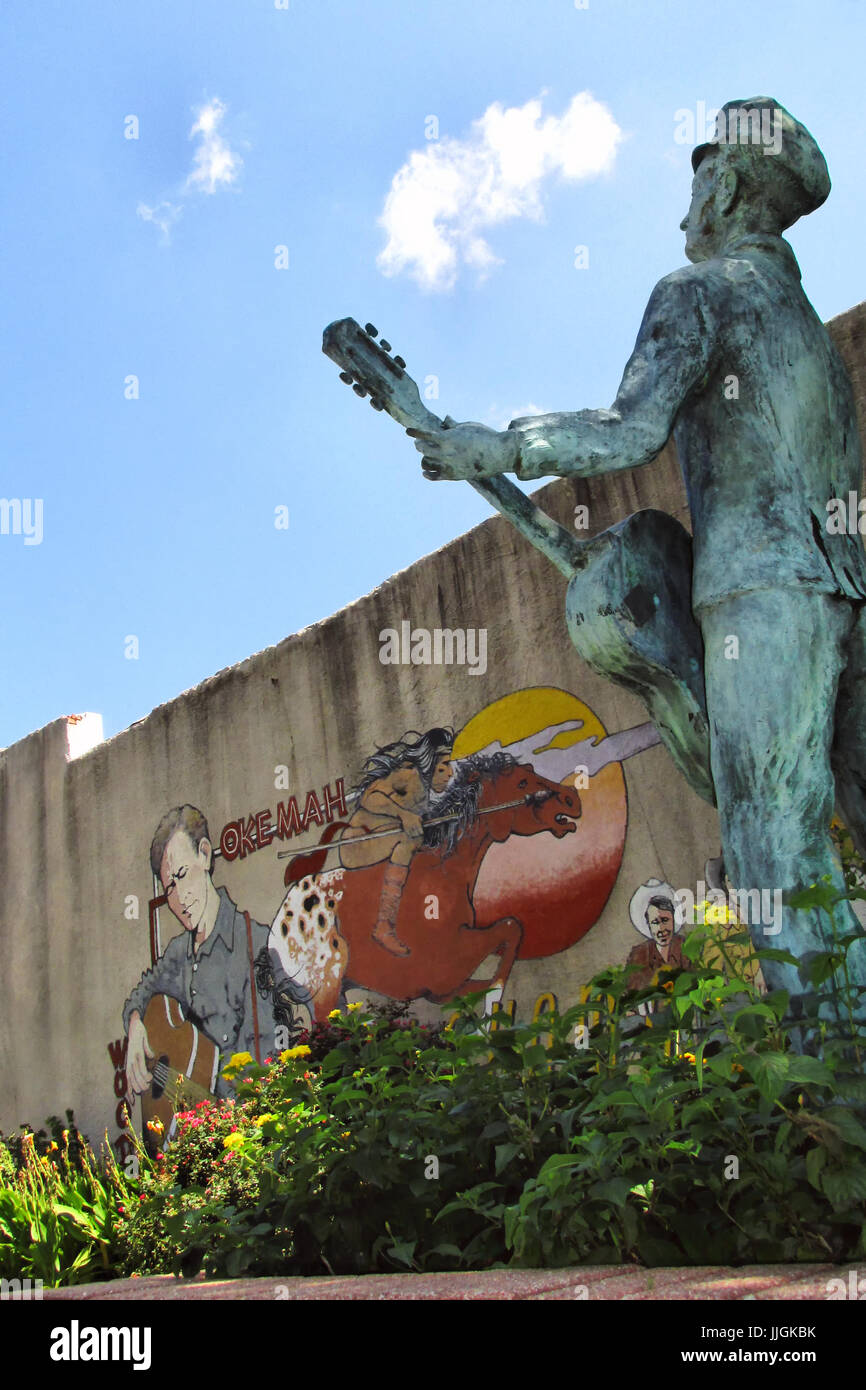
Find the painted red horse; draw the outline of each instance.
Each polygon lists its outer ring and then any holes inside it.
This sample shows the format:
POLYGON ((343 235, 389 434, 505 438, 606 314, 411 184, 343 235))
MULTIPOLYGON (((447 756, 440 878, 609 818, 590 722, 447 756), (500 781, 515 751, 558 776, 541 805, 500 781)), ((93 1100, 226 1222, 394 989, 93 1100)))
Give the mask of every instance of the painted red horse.
MULTIPOLYGON (((504 987, 521 943, 522 925, 514 916, 479 923, 472 903, 475 885, 487 848, 514 835, 528 836, 551 832, 557 839, 574 832, 582 810, 576 790, 538 776, 530 765, 516 764, 505 754, 469 758, 460 765, 447 791, 437 802, 433 820, 445 823, 428 825, 423 846, 414 854, 400 904, 396 932, 410 949, 408 956, 395 956, 372 939, 386 862, 362 868, 323 871, 328 852, 323 848, 291 860, 285 876, 290 889, 272 924, 272 942, 278 950, 296 921, 300 893, 331 906, 328 940, 337 942, 328 987, 313 990, 314 1017, 323 1018, 335 1002, 335 983, 339 973, 341 993, 350 986, 372 990, 394 998, 426 998, 438 1003, 464 993, 504 987), (489 955, 499 957, 491 977, 476 979, 473 974, 489 955)), ((326 832, 334 862, 337 853, 333 838, 340 828, 333 824, 326 832)))

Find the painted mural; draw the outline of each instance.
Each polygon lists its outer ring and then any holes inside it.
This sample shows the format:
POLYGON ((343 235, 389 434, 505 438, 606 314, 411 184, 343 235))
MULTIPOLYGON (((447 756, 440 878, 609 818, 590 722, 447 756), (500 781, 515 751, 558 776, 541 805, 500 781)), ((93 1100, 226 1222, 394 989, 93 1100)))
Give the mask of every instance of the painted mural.
MULTIPOLYGON (((574 946, 597 924, 620 871, 629 821, 623 762, 660 742, 651 723, 609 734, 589 706, 562 689, 535 687, 512 693, 483 708, 457 732, 445 724, 407 731, 360 755, 358 770, 300 798, 291 796, 211 832, 206 809, 185 804, 162 815, 149 848, 156 891, 149 907, 151 963, 122 1006, 125 1038, 111 1045, 116 1095, 141 1100, 141 1118, 168 1141, 177 1109, 210 1095, 231 1094, 219 1068, 238 1051, 260 1060, 291 1044, 301 1029, 339 1006, 349 989, 441 1004, 465 992, 486 991, 488 1012, 502 1009, 510 974, 518 961, 549 958, 574 946), (256 921, 212 876, 220 858, 228 865, 268 851, 273 859, 274 911, 270 923, 256 921)), ((639 987, 662 966, 687 964, 682 945, 683 914, 670 885, 651 877, 632 896, 630 916, 642 939, 627 956, 639 987)), ((555 995, 544 994, 535 1011, 555 1005, 555 995)))

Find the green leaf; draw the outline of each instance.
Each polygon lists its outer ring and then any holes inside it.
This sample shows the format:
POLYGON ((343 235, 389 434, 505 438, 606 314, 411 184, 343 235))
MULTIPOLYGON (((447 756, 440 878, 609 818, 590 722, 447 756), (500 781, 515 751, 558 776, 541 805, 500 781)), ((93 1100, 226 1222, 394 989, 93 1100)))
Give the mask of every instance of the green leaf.
POLYGON ((399 1262, 409 1267, 413 1267, 414 1263, 414 1254, 417 1243, 416 1241, 394 1241, 387 1249, 386 1253, 399 1262))
POLYGON ((821 1176, 823 1190, 835 1208, 839 1210, 850 1204, 866 1202, 866 1168, 862 1167, 855 1168, 849 1167, 841 1171, 823 1172, 821 1176))
POLYGON ((573 1155, 560 1153, 552 1155, 546 1160, 539 1172, 538 1177, 539 1180, 561 1168, 579 1166, 583 1161, 582 1157, 577 1157, 573 1155))
POLYGON ((787 1054, 774 1052, 759 1054, 743 1053, 743 1064, 757 1086, 760 1093, 769 1101, 775 1101, 783 1090, 788 1073, 789 1059, 787 1054))
POLYGON ((827 1162, 827 1151, 822 1147, 816 1146, 809 1149, 806 1154, 806 1172, 809 1183, 819 1192, 823 1190, 821 1182, 821 1173, 827 1162))
POLYGON ((764 1003, 756 1003, 747 1006, 738 1010, 734 1016, 733 1025, 736 1028, 740 1019, 746 1017, 767 1017, 776 1022, 776 1014, 774 1010, 764 1003))
POLYGON ((763 947, 754 952, 759 960, 769 960, 799 966, 800 962, 798 957, 794 955, 788 950, 780 948, 763 947))
POLYGON ((820 1116, 822 1120, 830 1123, 839 1133, 845 1141, 861 1149, 866 1150, 866 1128, 858 1121, 850 1110, 844 1107, 836 1106, 830 1106, 821 1111, 820 1116))
POLYGON ((828 876, 824 876, 822 880, 806 889, 793 894, 785 894, 785 900, 788 905, 796 910, 811 910, 815 908, 821 908, 830 913, 841 899, 838 889, 833 885, 828 876))
POLYGON ((836 970, 842 964, 842 956, 837 952, 816 952, 806 966, 801 971, 801 977, 805 974, 806 981, 815 986, 820 985, 833 976, 836 970))
POLYGON ((793 1055, 789 1057, 788 1080, 793 1083, 814 1084, 832 1084, 834 1080, 833 1074, 829 1067, 817 1058, 806 1055, 793 1055))
POLYGON ((510 1142, 495 1146, 495 1161, 494 1172, 498 1176, 503 1170, 522 1149, 522 1144, 510 1142))
POLYGON ((603 1182, 594 1183, 589 1190, 589 1196, 595 1199, 610 1201, 617 1206, 624 1206, 634 1184, 633 1178, 627 1177, 615 1177, 603 1182))
POLYGON ((496 1137, 505 1133, 509 1132, 509 1125, 504 1121, 494 1121, 484 1127, 479 1137, 482 1140, 496 1137))

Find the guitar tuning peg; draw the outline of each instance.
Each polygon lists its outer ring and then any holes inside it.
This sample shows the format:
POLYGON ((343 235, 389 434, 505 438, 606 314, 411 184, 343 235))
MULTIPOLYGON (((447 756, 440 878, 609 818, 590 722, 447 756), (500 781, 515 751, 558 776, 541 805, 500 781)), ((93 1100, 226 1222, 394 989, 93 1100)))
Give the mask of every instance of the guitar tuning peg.
POLYGON ((351 374, 347 371, 343 371, 339 373, 340 380, 347 384, 352 384, 353 378, 351 374))
POLYGON ((367 393, 366 389, 358 384, 354 384, 353 389, 358 396, 362 398, 366 397, 367 393))
POLYGON ((394 363, 399 367, 405 370, 406 366, 405 360, 400 356, 395 356, 393 359, 394 363))
POLYGON ((378 331, 372 324, 368 322, 365 326, 365 332, 370 336, 374 338, 378 337, 378 331))
POLYGON ((377 399, 371 398, 370 400, 370 404, 374 409, 378 411, 382 411, 384 407, 381 401, 377 399))
POLYGON ((380 339, 380 347, 387 352, 391 352, 391 344, 384 339, 380 339))

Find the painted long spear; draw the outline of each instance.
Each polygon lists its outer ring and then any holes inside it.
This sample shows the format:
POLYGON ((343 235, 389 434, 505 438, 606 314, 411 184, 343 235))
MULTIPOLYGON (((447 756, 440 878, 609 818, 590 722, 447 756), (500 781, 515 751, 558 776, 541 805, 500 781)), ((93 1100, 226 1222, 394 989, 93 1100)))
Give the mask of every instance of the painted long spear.
MULTIPOLYGON (((327 851, 345 844, 355 845, 367 841, 392 836, 398 832, 393 828, 368 833, 361 836, 354 836, 347 840, 335 840, 326 845, 319 843, 297 846, 292 849, 278 852, 277 859, 295 856, 308 850, 318 850, 327 851)), ((541 804, 557 793, 544 789, 540 789, 521 798, 489 807, 479 808, 478 815, 484 815, 524 805, 541 804)), ((425 827, 453 822, 459 819, 458 813, 432 818, 423 822, 425 827)))

